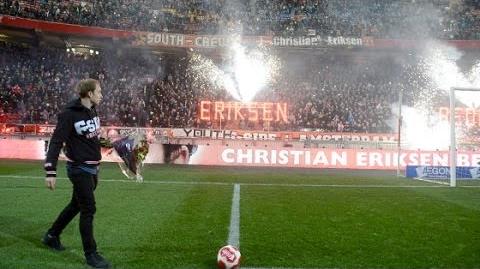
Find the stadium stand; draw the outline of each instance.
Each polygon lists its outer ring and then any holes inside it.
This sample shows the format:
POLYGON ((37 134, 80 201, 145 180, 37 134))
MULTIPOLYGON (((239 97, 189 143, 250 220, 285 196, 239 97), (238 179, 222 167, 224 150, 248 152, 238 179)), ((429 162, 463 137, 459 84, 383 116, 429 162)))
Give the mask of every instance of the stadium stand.
MULTIPOLYGON (((219 34, 239 31, 248 35, 307 35, 312 33, 339 36, 365 36, 383 38, 423 39, 430 37, 449 39, 480 39, 479 1, 416 1, 368 0, 368 6, 363 1, 353 0, 318 1, 312 0, 292 1, 288 0, 278 1, 259 0, 242 2, 215 0, 209 1, 133 0, 105 1, 15 1, 7 0, 0 3, 0 14, 51 21, 134 31, 174 32, 202 34, 219 34), (402 14, 411 14, 407 20, 402 14)), ((189 55, 184 52, 160 56, 137 49, 130 51, 103 47, 99 55, 74 53, 71 49, 49 47, 37 44, 29 45, 0 41, 0 64, 6 68, 0 69, 0 122, 53 124, 60 107, 72 96, 70 91, 79 78, 93 77, 101 80, 106 98, 101 112, 104 124, 120 126, 185 127, 219 128, 211 123, 202 122, 197 118, 199 100, 226 101, 234 99, 225 92, 200 81, 187 70, 189 55)), ((416 100, 415 89, 436 87, 420 76, 412 80, 410 75, 422 73, 417 64, 407 64, 398 58, 411 58, 408 52, 380 53, 373 58, 362 53, 343 53, 332 50, 327 53, 320 52, 310 55, 281 56, 288 65, 281 68, 278 75, 257 95, 254 101, 289 102, 289 124, 279 122, 271 124, 240 122, 239 126, 244 129, 299 130, 303 129, 342 132, 393 132, 390 120, 392 116, 391 104, 397 101, 399 88, 404 90, 404 104, 416 100)))
MULTIPOLYGON (((206 83, 195 80, 195 75, 186 71, 188 56, 172 55, 159 60, 152 55, 134 52, 117 55, 118 51, 106 50, 97 55, 80 55, 60 49, 22 46, 10 43, 0 42, 0 61, 5 68, 0 71, 0 100, 2 104, 2 113, 10 116, 8 120, 20 123, 41 123, 52 124, 59 109, 72 95, 71 90, 78 78, 91 77, 100 79, 103 85, 105 99, 101 111, 105 124, 123 126, 182 127, 216 127, 198 121, 198 101, 203 100, 234 100, 224 91, 218 91, 206 83)), ((387 122, 391 117, 391 104, 398 99, 398 89, 403 88, 410 89, 430 86, 418 79, 410 83, 407 76, 412 72, 392 58, 391 54, 379 55, 375 61, 364 59, 361 54, 343 55, 324 55, 301 58, 295 57, 283 59, 287 63, 302 63, 302 68, 293 68, 289 65, 282 68, 279 73, 256 97, 253 101, 288 102, 290 114, 289 124, 276 123, 267 127, 273 130, 296 130, 307 129, 327 131, 384 132, 393 131, 387 122)), ((267 129, 260 121, 259 125, 243 125, 244 128, 267 129)), ((406 103, 413 99, 413 93, 406 92, 406 103)))
POLYGON ((6 0, 0 6, 0 14, 51 21, 117 29, 159 32, 195 33, 200 34, 217 34, 239 32, 245 35, 305 35, 313 33, 340 36, 369 36, 381 38, 423 38, 428 37, 447 39, 480 39, 480 4, 477 0, 459 1, 437 0, 433 1, 381 0, 337 0, 333 1, 315 0, 303 0, 297 1, 289 0, 275 1, 265 0, 243 1, 230 1, 218 0, 204 1, 194 0, 182 1, 164 0, 160 1, 144 0, 140 1, 120 0, 97 1, 93 0, 75 1, 18 1, 6 0), (409 14, 408 18, 403 14, 409 14))

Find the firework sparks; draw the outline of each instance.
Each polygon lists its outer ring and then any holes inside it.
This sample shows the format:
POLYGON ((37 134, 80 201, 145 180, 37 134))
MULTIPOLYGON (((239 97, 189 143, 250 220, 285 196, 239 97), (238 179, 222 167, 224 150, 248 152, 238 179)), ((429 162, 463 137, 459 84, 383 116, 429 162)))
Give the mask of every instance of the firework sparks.
POLYGON ((205 85, 219 91, 224 90, 230 94, 234 99, 244 102, 248 102, 253 100, 257 92, 258 92, 276 77, 281 65, 279 59, 268 53, 268 50, 264 47, 257 47, 249 49, 241 45, 239 41, 233 41, 227 53, 233 57, 222 68, 215 64, 213 60, 199 54, 193 54, 191 58, 188 72, 192 73, 197 83, 205 85))
MULTIPOLYGON (((457 61, 463 54, 456 49, 437 43, 432 43, 427 45, 423 55, 420 57, 417 68, 422 71, 410 74, 411 85, 418 86, 417 98, 413 107, 404 107, 402 115, 404 120, 403 136, 409 146, 414 148, 431 149, 448 149, 450 142, 450 127, 449 122, 440 119, 436 113, 439 103, 447 98, 451 87, 480 88, 480 63, 475 64, 467 75, 460 71, 457 61)), ((479 92, 458 92, 455 97, 466 106, 471 107, 477 106, 480 98, 479 92)), ((457 126, 457 134, 460 139, 466 133, 466 129, 457 126)), ((398 104, 392 106, 392 112, 398 108, 398 104)))

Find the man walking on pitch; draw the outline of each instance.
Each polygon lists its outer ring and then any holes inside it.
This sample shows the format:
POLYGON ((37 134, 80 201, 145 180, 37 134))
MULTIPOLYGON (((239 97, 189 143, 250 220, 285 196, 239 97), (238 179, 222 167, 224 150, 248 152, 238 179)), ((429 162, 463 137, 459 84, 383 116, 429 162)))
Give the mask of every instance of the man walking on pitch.
POLYGON ((99 137, 100 133, 100 121, 95 109, 102 99, 100 83, 93 79, 83 79, 77 85, 76 90, 79 94, 79 98, 70 102, 58 116, 58 121, 50 142, 44 167, 46 172, 46 184, 49 189, 54 190, 56 182, 56 167, 61 148, 65 145, 65 154, 67 158, 67 174, 73 186, 72 199, 59 215, 42 239, 43 244, 55 250, 61 251, 65 249, 60 241, 60 235, 63 230, 76 215, 80 212, 80 233, 87 264, 95 268, 110 268, 110 263, 97 253, 97 248, 93 232, 93 221, 96 210, 94 193, 98 180, 99 165, 101 157, 99 137))

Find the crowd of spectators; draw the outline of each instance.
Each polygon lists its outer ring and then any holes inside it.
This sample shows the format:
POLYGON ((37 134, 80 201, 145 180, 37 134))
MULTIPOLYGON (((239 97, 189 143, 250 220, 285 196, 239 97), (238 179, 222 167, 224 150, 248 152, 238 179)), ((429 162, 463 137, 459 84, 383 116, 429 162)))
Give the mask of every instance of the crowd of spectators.
POLYGON ((282 59, 285 63, 273 80, 255 96, 254 101, 285 102, 289 104, 289 122, 235 122, 221 124, 201 121, 198 116, 198 105, 200 100, 223 101, 233 101, 233 97, 224 90, 213 87, 210 82, 198 80, 199 76, 189 70, 189 55, 158 56, 140 51, 127 52, 120 50, 102 51, 99 55, 81 54, 68 52, 64 49, 21 46, 16 44, 0 42, 0 64, 5 67, 0 70, 0 116, 11 122, 24 123, 55 124, 56 115, 75 94, 72 90, 79 79, 89 77, 101 80, 104 96, 103 104, 99 110, 103 125, 189 128, 193 127, 208 128, 235 128, 291 131, 304 129, 343 132, 388 132, 395 131, 388 124, 392 116, 391 104, 398 100, 398 89, 406 88, 404 104, 415 98, 411 91, 425 86, 421 79, 407 80, 412 73, 387 55, 372 59, 367 56, 343 55, 304 56, 282 59), (6 119, 6 115, 14 116, 6 119))
MULTIPOLYGON (((106 124, 131 126, 146 125, 145 104, 146 86, 163 72, 158 66, 158 59, 152 56, 140 53, 133 56, 119 54, 119 51, 105 51, 100 55, 80 54, 54 48, 24 47, 10 43, 0 42, 0 63, 4 68, 0 69, 0 115, 5 119, 7 115, 16 115, 12 119, 22 123, 36 123, 51 124, 55 122, 57 113, 75 94, 72 90, 79 79, 92 77, 100 80, 106 96, 100 113, 106 124)), ((167 86, 163 90, 168 90, 167 86)))
POLYGON ((391 104, 398 100, 398 85, 400 78, 394 76, 396 71, 391 63, 380 63, 376 61, 354 62, 360 60, 349 57, 336 56, 334 57, 325 56, 321 57, 315 57, 316 67, 298 72, 286 71, 275 81, 275 87, 262 91, 257 98, 264 100, 282 100, 287 101, 291 104, 289 126, 275 126, 281 129, 287 129, 298 126, 308 129, 319 129, 323 131, 346 132, 390 132, 394 130, 387 124, 392 117, 391 104))
POLYGON ((408 0, 282 0, 278 1, 266 0, 232 1, 228 0, 188 0, 184 1, 168 0, 108 0, 104 1, 92 0, 59 1, 43 0, 35 1, 7 0, 0 4, 0 14, 4 14, 50 21, 128 30, 136 30, 158 32, 162 31, 203 34, 219 34, 239 32, 245 35, 300 35, 317 34, 354 37, 367 36, 382 38, 402 38, 407 39, 428 37, 446 39, 480 39, 480 0, 436 0, 430 1, 408 0))

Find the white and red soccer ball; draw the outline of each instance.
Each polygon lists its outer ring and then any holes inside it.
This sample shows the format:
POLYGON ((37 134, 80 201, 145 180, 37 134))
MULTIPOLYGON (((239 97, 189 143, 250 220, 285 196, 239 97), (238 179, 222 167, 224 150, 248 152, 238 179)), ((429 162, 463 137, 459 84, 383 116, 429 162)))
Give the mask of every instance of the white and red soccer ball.
POLYGON ((241 253, 240 252, 236 247, 229 245, 223 247, 218 251, 217 260, 218 268, 223 269, 236 269, 240 268, 241 253))

